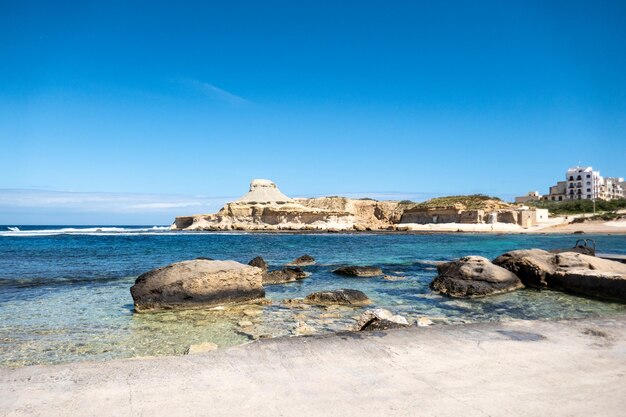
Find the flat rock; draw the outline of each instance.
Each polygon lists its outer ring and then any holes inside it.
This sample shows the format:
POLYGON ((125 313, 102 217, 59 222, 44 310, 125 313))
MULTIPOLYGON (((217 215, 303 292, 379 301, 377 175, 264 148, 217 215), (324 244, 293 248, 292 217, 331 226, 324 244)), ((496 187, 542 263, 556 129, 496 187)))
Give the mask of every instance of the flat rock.
POLYGON ((237 303, 262 298, 266 295, 262 285, 263 275, 259 269, 231 261, 190 260, 176 263, 150 271, 139 276, 130 290, 133 299, 136 312, 142 312, 177 309, 201 308, 233 303, 237 303))
POLYGON ((384 274, 381 268, 369 266, 344 266, 331 271, 334 273, 339 275, 357 277, 369 277, 380 276, 384 274))
POLYGON ((266 271, 268 270, 268 265, 266 261, 260 256, 258 256, 249 261, 248 265, 260 268, 261 270, 266 271))
POLYGON ((304 302, 306 303, 318 305, 337 305, 360 306, 371 304, 372 302, 367 296, 367 295, 360 291, 351 289, 339 289, 337 290, 316 292, 308 295, 304 298, 304 302))
POLYGON ((308 266, 313 265, 316 263, 315 259, 311 256, 306 254, 302 256, 297 258, 291 262, 286 265, 288 266, 308 266))
POLYGON ((263 273, 263 284, 268 285, 275 284, 279 284, 293 282, 306 278, 310 275, 298 267, 287 267, 280 270, 271 271, 263 273))
POLYGON ((583 295, 613 300, 626 301, 626 264, 579 253, 571 252, 553 253, 538 249, 512 251, 504 254, 495 259, 494 263, 515 273, 525 285, 536 288, 547 288, 566 291, 583 295))

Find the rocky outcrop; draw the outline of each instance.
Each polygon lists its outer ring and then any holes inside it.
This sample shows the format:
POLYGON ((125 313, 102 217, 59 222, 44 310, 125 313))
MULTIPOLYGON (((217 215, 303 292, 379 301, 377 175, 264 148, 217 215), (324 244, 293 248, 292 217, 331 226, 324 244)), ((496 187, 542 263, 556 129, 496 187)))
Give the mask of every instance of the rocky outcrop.
POLYGON ((601 298, 626 301, 626 264, 621 263, 574 252, 552 253, 538 249, 512 251, 504 254, 495 259, 494 263, 516 274, 525 285, 536 288, 548 288, 601 298))
POLYGON ((230 261, 191 260, 176 263, 150 271, 139 276, 130 290, 133 299, 136 312, 143 312, 174 309, 198 308, 223 304, 234 303, 262 298, 266 295, 262 285, 262 271, 257 268, 230 261))
POLYGON ((334 273, 339 275, 355 277, 372 277, 384 275, 381 268, 369 266, 344 266, 331 271, 334 273))
POLYGON ((354 331, 364 331, 387 330, 393 328, 397 328, 408 327, 409 325, 408 321, 403 317, 399 315, 395 315, 388 310, 380 308, 368 310, 361 314, 354 327, 354 331))
POLYGON ((292 282, 303 279, 310 275, 297 266, 292 268, 284 268, 280 270, 271 271, 263 273, 263 284, 265 285, 280 284, 292 282))
POLYGON ((257 230, 278 231, 283 230, 339 232, 344 231, 395 230, 399 227, 405 228, 414 223, 481 223, 486 221, 487 214, 495 210, 499 212, 508 207, 517 218, 516 208, 501 201, 482 196, 457 196, 434 199, 421 203, 390 201, 378 201, 371 199, 351 199, 337 196, 314 198, 290 198, 281 192, 274 182, 267 180, 252 180, 249 192, 240 198, 227 204, 215 214, 203 214, 177 217, 171 227, 174 230, 257 230))
POLYGON ((398 221, 397 202, 381 202, 367 199, 355 200, 342 197, 332 197, 292 199, 280 192, 274 183, 268 180, 252 180, 248 193, 239 199, 227 204, 217 213, 177 217, 171 227, 174 230, 286 230, 337 231, 360 230, 385 230, 393 223, 398 221))
POLYGON ((454 261, 438 265, 438 275, 431 284, 431 288, 436 292, 453 297, 478 297, 508 292, 521 288, 523 288, 523 284, 517 276, 509 270, 493 264, 487 258, 476 256, 468 256, 454 261))
POLYGON ((267 271, 268 269, 268 265, 266 261, 260 256, 258 256, 249 261, 248 265, 253 266, 259 268, 263 271, 267 271))
POLYGON ((315 264, 316 263, 315 259, 311 256, 306 254, 304 255, 299 257, 286 265, 289 266, 310 266, 315 264))
POLYGON ((365 293, 352 289, 340 289, 338 290, 316 292, 308 295, 304 298, 304 302, 308 304, 321 305, 336 305, 359 306, 367 305, 372 303, 365 293))

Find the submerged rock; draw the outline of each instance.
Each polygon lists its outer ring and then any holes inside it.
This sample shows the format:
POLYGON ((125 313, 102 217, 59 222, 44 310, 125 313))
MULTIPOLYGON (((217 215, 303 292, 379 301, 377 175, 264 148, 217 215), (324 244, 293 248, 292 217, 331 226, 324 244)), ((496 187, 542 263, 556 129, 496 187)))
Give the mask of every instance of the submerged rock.
POLYGON ((478 297, 508 292, 525 287, 520 280, 515 274, 508 270, 493 264, 486 258, 478 256, 467 256, 457 260, 438 265, 437 268, 439 274, 430 285, 431 289, 437 292, 453 297, 478 297))
POLYGON ((305 303, 320 305, 337 305, 360 306, 371 304, 371 300, 361 291, 350 289, 339 289, 339 290, 315 292, 306 296, 304 300, 305 303))
POLYGON ((297 335, 305 335, 312 334, 316 332, 316 330, 314 327, 310 326, 305 322, 303 321, 299 321, 296 325, 294 329, 294 333, 297 335))
POLYGON ((249 260, 248 265, 253 266, 259 268, 264 271, 268 271, 268 265, 266 261, 260 256, 257 256, 250 261, 249 260))
POLYGON ((230 261, 190 260, 176 263, 150 271, 139 276, 130 290, 133 299, 136 312, 208 307, 223 304, 236 303, 265 297, 265 291, 262 285, 262 272, 257 268, 230 261))
POLYGON ((297 258, 291 262, 286 265, 289 266, 307 266, 314 265, 316 262, 314 258, 312 256, 308 255, 304 255, 302 256, 297 258))
POLYGON ((216 350, 218 349, 218 345, 214 343, 210 342, 207 342, 203 343, 190 345, 185 354, 197 354, 216 350))
POLYGON ((366 310, 358 319, 353 329, 357 331, 372 330, 386 330, 392 328, 410 327, 408 321, 403 317, 399 315, 395 315, 388 310, 380 308, 370 310, 366 310))
POLYGON ((297 266, 292 268, 285 268, 278 270, 267 272, 263 274, 263 284, 268 285, 275 284, 279 284, 292 282, 303 279, 310 275, 297 266))
POLYGON ((504 254, 495 259, 494 263, 515 273, 526 285, 536 288, 548 288, 601 298, 626 301, 626 264, 574 252, 552 253, 538 249, 512 251, 504 254))
POLYGON ((369 277, 380 276, 384 274, 381 268, 369 266, 344 266, 331 271, 336 274, 345 276, 362 277, 369 277))

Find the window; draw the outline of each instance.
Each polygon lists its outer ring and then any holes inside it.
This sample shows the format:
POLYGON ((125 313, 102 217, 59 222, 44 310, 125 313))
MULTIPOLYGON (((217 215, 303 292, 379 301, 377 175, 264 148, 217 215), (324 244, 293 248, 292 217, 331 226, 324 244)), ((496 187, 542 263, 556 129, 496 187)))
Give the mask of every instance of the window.
POLYGON ((589 188, 587 188, 587 192, 591 192, 591 189, 589 188))
POLYGON ((586 175, 587 178, 591 178, 591 175, 589 174, 586 175))

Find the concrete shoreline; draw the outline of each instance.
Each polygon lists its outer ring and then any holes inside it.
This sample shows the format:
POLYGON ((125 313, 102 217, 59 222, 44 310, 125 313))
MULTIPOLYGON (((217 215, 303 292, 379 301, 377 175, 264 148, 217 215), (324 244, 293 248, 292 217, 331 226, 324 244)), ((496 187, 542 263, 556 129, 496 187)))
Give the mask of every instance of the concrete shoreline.
POLYGON ((185 416, 196 415, 229 416, 235 415, 276 416, 289 415, 312 416, 414 415, 427 416, 568 416, 587 415, 622 416, 626 404, 626 314, 608 317, 557 321, 517 321, 407 329, 370 333, 343 333, 325 336, 270 339, 198 355, 76 363, 0 370, 0 416, 185 416))

